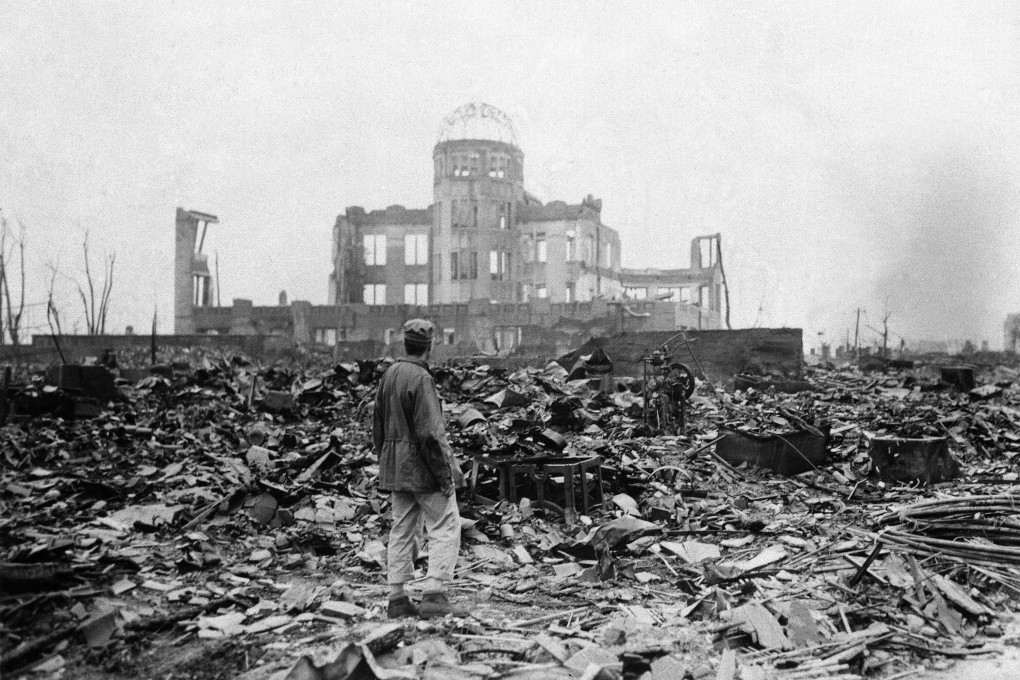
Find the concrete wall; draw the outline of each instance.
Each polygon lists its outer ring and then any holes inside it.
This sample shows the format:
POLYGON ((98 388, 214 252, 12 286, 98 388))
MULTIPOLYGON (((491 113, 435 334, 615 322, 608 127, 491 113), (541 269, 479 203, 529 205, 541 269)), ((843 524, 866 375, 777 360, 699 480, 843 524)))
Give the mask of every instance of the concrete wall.
POLYGON ((328 300, 333 304, 338 300, 356 303, 363 302, 364 285, 369 284, 386 284, 386 304, 403 304, 405 284, 430 282, 433 266, 432 258, 425 264, 405 265, 405 236, 416 234, 430 235, 432 227, 432 214, 430 209, 407 209, 399 205, 394 205, 383 210, 367 213, 360 207, 349 207, 344 215, 339 215, 334 226, 332 250, 334 268, 330 275, 328 300), (367 235, 385 235, 385 265, 367 265, 363 238, 367 235))
POLYGON ((548 292, 548 297, 553 303, 567 302, 567 285, 573 285, 573 301, 586 302, 599 295, 610 297, 617 297, 620 291, 618 268, 620 241, 617 232, 601 223, 599 210, 601 202, 588 197, 581 205, 571 205, 558 201, 528 210, 529 220, 521 226, 521 281, 531 288, 533 299, 537 288, 544 285, 548 292), (535 242, 545 240, 547 255, 545 263, 531 260, 531 255, 536 249, 535 242))
MULTIPOLYGON (((734 375, 748 372, 766 374, 790 380, 801 379, 803 370, 802 329, 744 329, 740 330, 686 331, 696 362, 682 340, 670 343, 673 359, 688 366, 700 377, 706 376, 719 387, 731 388, 734 375)), ((601 338, 554 353, 533 345, 525 346, 518 352, 506 357, 469 357, 446 352, 433 352, 433 360, 438 363, 472 361, 512 369, 524 366, 544 366, 550 361, 580 347, 590 350, 599 343, 614 362, 614 376, 642 377, 643 368, 642 359, 677 334, 658 332, 636 332, 601 338)), ((394 349, 396 356, 403 353, 394 349)))
MULTIPOLYGON (((670 342, 673 359, 687 365, 721 386, 729 386, 735 374, 748 372, 771 375, 793 380, 802 378, 802 329, 781 329, 686 331, 696 361, 681 339, 670 342)), ((529 326, 524 334, 523 345, 513 354, 501 357, 475 356, 474 361, 507 367, 540 366, 579 347, 591 348, 600 344, 615 363, 614 375, 638 377, 642 375, 641 359, 675 336, 676 332, 642 331, 577 340, 582 335, 529 326)), ((294 348, 285 338, 248 335, 157 335, 157 347, 202 347, 241 351, 253 357, 268 357, 294 348)), ((64 336, 58 340, 68 362, 75 363, 87 357, 99 357, 105 349, 132 349, 148 351, 151 337, 140 335, 108 335, 104 336, 64 336)), ((402 356, 404 351, 398 341, 387 347, 380 339, 337 343, 334 356, 339 361, 377 358, 385 355, 402 356)), ((32 363, 53 363, 61 361, 50 336, 34 336, 31 346, 21 348, 19 356, 32 363)), ((471 361, 475 351, 469 338, 450 345, 436 345, 432 359, 437 363, 471 361)), ((16 358, 10 348, 0 347, 0 357, 11 362, 16 358)), ((597 333, 607 329, 596 322, 586 329, 597 333)))
POLYGON ((573 347, 591 337, 641 331, 674 331, 678 328, 701 329, 720 328, 721 320, 718 312, 676 302, 597 300, 573 303, 555 303, 547 299, 523 303, 492 304, 487 300, 426 306, 349 304, 341 306, 315 305, 302 301, 293 301, 290 306, 256 307, 250 301, 237 299, 232 307, 195 308, 194 320, 197 333, 214 332, 219 334, 279 336, 299 344, 308 344, 335 332, 339 340, 351 342, 399 342, 399 329, 409 318, 422 317, 432 319, 439 333, 451 328, 455 339, 453 343, 470 342, 471 351, 508 353, 518 345, 531 343, 540 346, 573 347), (516 342, 508 342, 509 335, 519 336, 516 342))
POLYGON ((690 248, 690 267, 682 269, 622 269, 620 273, 621 285, 626 289, 645 289, 647 299, 652 299, 657 295, 660 288, 686 289, 681 291, 681 297, 687 294, 686 300, 710 309, 724 311, 722 267, 718 260, 721 237, 717 234, 709 236, 699 236, 692 240, 690 248), (707 251, 707 262, 702 254, 703 246, 707 251), (701 292, 703 287, 706 294, 703 299, 701 292))
POLYGON ((794 328, 758 329, 686 331, 690 351, 682 338, 675 338, 677 332, 647 332, 631 333, 602 339, 591 345, 600 344, 614 362, 617 375, 641 376, 642 370, 641 360, 673 337, 669 344, 674 360, 687 365, 697 374, 701 372, 712 381, 723 382, 730 380, 737 373, 765 374, 792 380, 801 378, 803 367, 803 330, 794 328))

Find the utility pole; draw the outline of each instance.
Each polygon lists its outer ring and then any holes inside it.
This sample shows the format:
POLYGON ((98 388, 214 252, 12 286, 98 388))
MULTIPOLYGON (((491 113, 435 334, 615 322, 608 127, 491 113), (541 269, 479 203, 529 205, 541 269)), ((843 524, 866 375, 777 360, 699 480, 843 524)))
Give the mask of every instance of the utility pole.
POLYGON ((888 311, 883 318, 883 343, 882 356, 884 360, 888 358, 887 344, 888 336, 888 320, 891 315, 888 311))
POLYGON ((216 306, 219 307, 221 306, 220 297, 220 277, 218 263, 218 249, 215 253, 215 269, 216 291, 216 306))
POLYGON ((859 337, 860 315, 861 309, 857 307, 854 341, 855 358, 858 362, 860 357, 859 348, 859 337))

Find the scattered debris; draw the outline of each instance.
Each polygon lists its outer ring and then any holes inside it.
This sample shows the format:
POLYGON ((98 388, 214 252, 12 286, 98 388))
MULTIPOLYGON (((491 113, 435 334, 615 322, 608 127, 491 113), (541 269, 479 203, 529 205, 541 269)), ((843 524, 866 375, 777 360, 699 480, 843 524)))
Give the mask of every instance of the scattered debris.
MULTIPOLYGON (((0 431, 2 671, 5 677, 165 677, 285 679, 420 678, 837 678, 894 677, 925 661, 988 654, 1005 638, 1002 620, 1020 589, 1020 499, 1016 491, 1020 458, 1020 395, 1014 370, 934 369, 921 365, 872 374, 850 369, 809 369, 806 389, 788 391, 761 378, 727 394, 701 382, 685 398, 683 419, 648 419, 640 384, 602 378, 607 358, 584 359, 590 376, 574 379, 561 364, 512 371, 479 364, 435 369, 455 448, 472 480, 463 508, 463 546, 452 593, 472 604, 470 616, 423 622, 386 621, 385 564, 388 500, 375 489, 376 462, 368 438, 374 385, 386 362, 331 365, 310 359, 264 368, 246 358, 195 349, 116 382, 120 397, 105 400, 90 419, 68 419, 24 408, 24 395, 63 395, 36 375, 13 390, 11 420, 0 431)), ((146 357, 116 356, 122 377, 146 357)))

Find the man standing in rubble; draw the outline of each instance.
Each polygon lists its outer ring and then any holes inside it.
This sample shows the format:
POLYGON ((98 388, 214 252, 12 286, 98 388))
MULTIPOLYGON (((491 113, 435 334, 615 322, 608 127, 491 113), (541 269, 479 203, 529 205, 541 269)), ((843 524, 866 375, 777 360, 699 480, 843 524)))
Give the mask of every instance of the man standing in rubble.
POLYGON ((380 380, 375 401, 373 431, 374 450, 379 460, 379 488, 391 493, 392 521, 387 552, 389 595, 388 618, 408 616, 435 617, 456 612, 446 592, 453 577, 460 546, 460 519, 455 490, 464 480, 446 436, 444 419, 437 390, 426 363, 430 356, 434 333, 433 323, 423 319, 412 319, 402 326, 406 355, 388 368, 380 380), (413 578, 413 563, 423 518, 428 533, 429 547, 427 579, 419 608, 410 601, 403 586, 413 578))

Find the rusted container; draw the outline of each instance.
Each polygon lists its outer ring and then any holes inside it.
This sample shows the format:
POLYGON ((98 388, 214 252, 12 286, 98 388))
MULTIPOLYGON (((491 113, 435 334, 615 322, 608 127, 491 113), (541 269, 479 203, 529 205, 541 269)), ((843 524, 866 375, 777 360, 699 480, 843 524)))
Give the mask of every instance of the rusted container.
POLYGON ((716 453, 727 462, 735 465, 745 462, 768 469, 778 474, 787 475, 799 474, 824 464, 826 457, 827 427, 816 434, 803 429, 788 434, 760 436, 740 431, 727 431, 716 447, 716 453))
POLYGON ((919 482, 926 484, 936 483, 953 479, 959 474, 960 466, 950 453, 947 439, 943 437, 909 438, 887 437, 875 437, 869 441, 869 453, 872 463, 872 472, 885 481, 910 483, 919 482))

